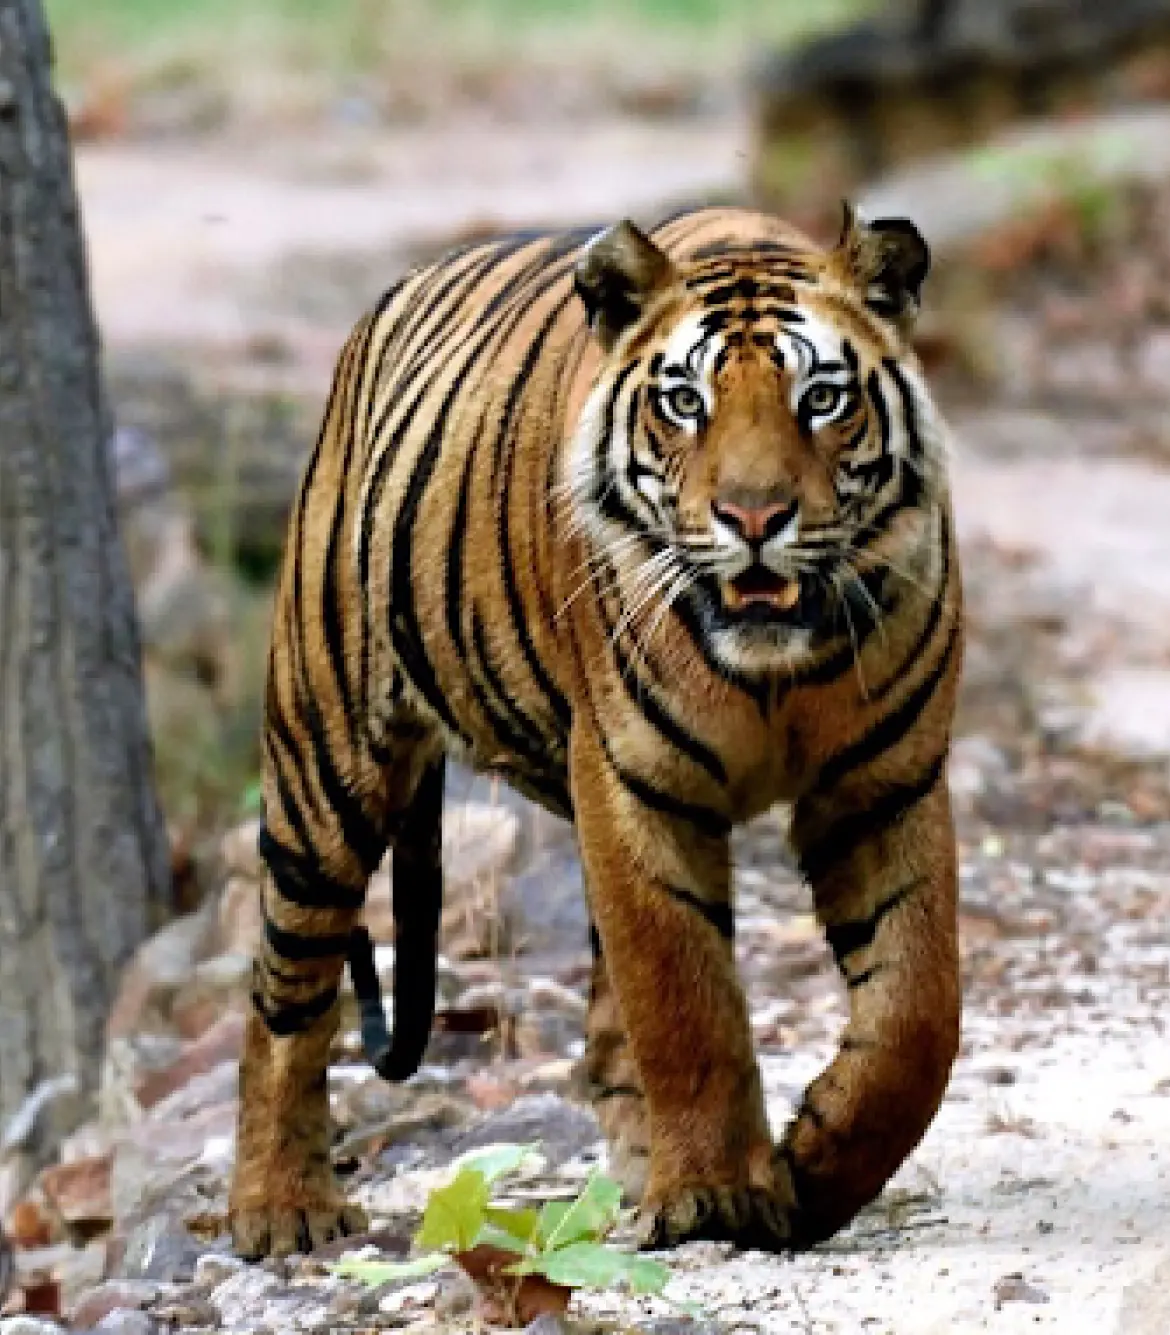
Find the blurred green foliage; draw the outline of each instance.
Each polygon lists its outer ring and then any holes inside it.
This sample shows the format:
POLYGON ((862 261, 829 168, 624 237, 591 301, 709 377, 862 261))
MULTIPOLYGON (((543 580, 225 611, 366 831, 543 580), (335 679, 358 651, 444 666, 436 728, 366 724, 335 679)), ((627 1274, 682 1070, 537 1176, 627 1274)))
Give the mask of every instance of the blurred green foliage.
POLYGON ((688 53, 693 58, 739 61, 756 51, 760 43, 783 44, 876 7, 876 0, 646 0, 327 0, 186 0, 44 0, 65 77, 80 79, 94 63, 125 63, 183 52, 193 57, 218 50, 330 72, 367 68, 408 55, 464 61, 471 59, 522 60, 530 56, 621 55, 651 63, 688 53))

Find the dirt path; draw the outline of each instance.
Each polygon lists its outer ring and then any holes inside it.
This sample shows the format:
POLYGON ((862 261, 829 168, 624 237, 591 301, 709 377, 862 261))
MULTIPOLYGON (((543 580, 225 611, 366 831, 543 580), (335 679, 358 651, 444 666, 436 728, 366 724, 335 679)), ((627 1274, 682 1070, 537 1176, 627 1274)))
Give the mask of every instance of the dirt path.
POLYGON ((638 213, 737 186, 745 166, 745 128, 738 118, 677 124, 593 123, 568 137, 564 126, 515 128, 487 123, 371 135, 353 130, 280 144, 150 147, 112 145, 82 149, 78 170, 91 251, 95 301, 110 344, 236 342, 255 335, 287 298, 288 310, 297 310, 297 265, 333 261, 342 271, 355 257, 380 263, 381 279, 373 278, 341 322, 351 321, 395 273, 412 247, 475 225, 565 225, 596 220, 599 226, 625 212, 638 213), (267 287, 263 308, 256 310, 256 295, 267 287))
MULTIPOLYGON (((967 1047, 939 1121, 884 1203, 840 1240, 795 1263, 691 1247, 678 1260, 685 1287, 734 1330, 915 1335, 1046 1330, 1151 1335, 1170 1331, 1170 1052, 1162 1031, 1170 974, 1170 833, 1091 815, 1072 832, 1015 838, 1009 814, 1030 780, 1004 780, 998 740, 961 738, 955 779, 965 790, 965 938, 968 972, 967 1047)), ((155 150, 110 146, 81 153, 80 172, 100 319, 112 350, 167 344, 222 355, 276 329, 292 346, 304 387, 322 385, 342 331, 375 289, 358 292, 347 260, 383 260, 387 278, 422 238, 452 234, 471 223, 601 220, 736 187, 745 169, 743 124, 585 126, 570 142, 562 129, 428 132, 310 144, 155 150), (339 274, 337 290, 314 312, 298 300, 305 275, 331 272, 339 274)), ((1121 748, 1170 735, 1170 471, 1138 458, 1101 460, 1071 427, 1065 450, 1019 429, 1018 448, 1003 449, 1003 422, 983 413, 959 420, 955 464, 957 511, 972 570, 973 615, 979 633, 1017 657, 988 663, 989 649, 973 644, 971 676, 1043 697, 1052 676, 1062 708, 1080 709, 1078 728, 1108 705, 1112 744, 1121 748), (1042 663, 1031 655, 1036 622, 1050 619, 1055 649, 1042 663), (1132 702, 1136 671, 1150 693, 1132 702)), ((827 1000, 819 1040, 765 1059, 775 1121, 782 1121, 791 1096, 826 1055, 840 1000, 827 1000)), ((884 191, 912 213, 915 188, 930 213, 937 176, 884 191)))

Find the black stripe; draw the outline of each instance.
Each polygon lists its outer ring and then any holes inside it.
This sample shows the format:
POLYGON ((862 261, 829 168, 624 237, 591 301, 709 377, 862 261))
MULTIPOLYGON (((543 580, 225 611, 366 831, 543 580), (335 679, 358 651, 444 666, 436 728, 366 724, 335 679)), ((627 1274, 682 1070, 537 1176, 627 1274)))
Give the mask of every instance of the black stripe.
POLYGON ((912 449, 914 459, 921 460, 923 456, 923 443, 919 428, 917 407, 909 383, 901 366, 892 358, 884 358, 883 366, 894 382, 898 389, 902 407, 904 428, 912 449))
POLYGON ((591 1101, 602 1102, 618 1097, 627 1097, 641 1099, 645 1098, 643 1092, 637 1087, 630 1085, 603 1085, 592 1083, 589 1090, 591 1101))
POLYGON ((889 966, 883 963, 878 963, 856 975, 846 975, 845 979, 847 988, 851 990, 867 985, 877 975, 886 971, 889 966))
POLYGON ((704 598, 712 616, 719 607, 720 599, 714 580, 702 576, 685 597, 678 598, 672 605, 671 611, 710 671, 720 680, 740 691, 753 701, 762 715, 766 715, 770 705, 774 679, 771 673, 755 678, 738 671, 722 661, 713 653, 702 617, 691 598, 704 598))
POLYGON ((374 310, 365 318, 363 334, 359 342, 350 344, 347 357, 349 368, 345 405, 347 421, 340 422, 345 437, 343 459, 338 471, 338 490, 324 556, 324 578, 322 588, 322 621, 330 667, 341 702, 343 716, 351 748, 357 750, 359 718, 363 725, 368 717, 366 626, 362 626, 362 646, 358 681, 361 694, 360 712, 354 705, 351 692, 351 676, 346 670, 343 633, 340 616, 341 602, 338 592, 338 552, 344 520, 348 510, 347 486, 359 433, 364 444, 367 439, 370 407, 367 402, 365 414, 359 419, 359 412, 372 368, 370 353, 379 320, 401 287, 400 282, 383 294, 374 310))
POLYGON ((448 416, 491 343, 498 337, 505 341, 548 288, 561 280, 563 274, 544 270, 543 281, 518 304, 509 308, 503 298, 523 289, 541 272, 544 257, 539 257, 496 292, 486 309, 503 309, 503 319, 479 326, 479 336, 469 348, 464 346, 465 357, 433 418, 428 435, 410 476, 394 524, 390 631, 393 647, 401 665, 426 703, 455 736, 465 737, 440 689, 434 670, 422 649, 421 627, 413 598, 412 534, 426 489, 437 465, 448 416))
MULTIPOLYGON (((499 536, 502 582, 513 631, 529 673, 543 695, 562 730, 567 731, 572 720, 569 702, 536 652, 517 583, 511 536, 511 520, 512 478, 518 451, 514 442, 506 454, 502 478, 499 483, 499 536)), ((572 300, 571 296, 556 301, 528 346, 522 365, 514 378, 498 421, 499 449, 505 449, 514 432, 516 414, 529 380, 540 359, 549 336, 572 300)), ((532 305, 564 276, 553 271, 549 278, 533 296, 532 305)))
POLYGON ((844 969, 844 961, 853 952, 872 945, 880 924, 893 909, 906 900, 925 884, 925 878, 919 877, 899 889, 882 901, 868 918, 826 926, 825 936, 839 968, 844 969))
POLYGON ((357 859, 367 878, 379 865, 386 850, 387 839, 370 819, 333 762, 327 730, 316 698, 310 692, 300 704, 313 746, 313 756, 319 781, 329 809, 339 822, 344 843, 357 859))
POLYGON ((606 741, 601 740, 613 772, 629 793, 645 806, 660 813, 688 823, 701 833, 711 838, 725 838, 730 831, 732 823, 724 814, 704 805, 688 802, 658 788, 642 777, 622 766, 615 758, 606 741))
MULTIPOLYGON (((318 794, 310 781, 304 751, 294 738, 285 713, 273 665, 269 671, 265 700, 265 713, 266 735, 270 738, 274 735, 282 744, 287 757, 293 768, 306 805, 319 819, 325 815, 318 799, 318 794)), ((310 842, 307 838, 302 841, 304 847, 308 847, 310 842)), ((275 756, 274 747, 269 753, 275 756)))
POLYGON ((544 767, 551 742, 513 701, 511 695, 492 662, 480 611, 474 609, 472 616, 472 641, 476 657, 476 665, 489 691, 469 671, 469 681, 474 695, 501 745, 526 761, 538 771, 544 767), (492 695, 499 704, 493 703, 492 695))
MULTIPOLYGON (((612 490, 610 485, 612 472, 609 462, 609 447, 613 436, 616 413, 619 398, 626 382, 637 368, 638 362, 629 362, 621 368, 610 386, 601 429, 594 444, 594 463, 590 501, 605 514, 607 496, 612 490)), ((624 515, 628 513, 623 507, 619 514, 624 515)))
POLYGON ((734 913, 731 903, 704 900, 692 892, 677 886, 663 883, 666 890, 673 898, 700 914, 719 934, 725 941, 731 941, 734 937, 734 913))
POLYGON ((877 1040, 867 1039, 846 1035, 840 1040, 840 1051, 845 1052, 864 1052, 878 1050, 881 1045, 877 1040))
POLYGON ((808 1119, 819 1130, 823 1130, 826 1125, 826 1118, 824 1113, 811 1102, 807 1090, 802 1100, 794 1115, 794 1120, 798 1120, 803 1117, 808 1119))
POLYGON ((465 637, 463 632, 464 550, 468 522, 469 498, 472 481, 472 470, 476 455, 477 440, 468 451, 461 477, 459 492, 448 548, 445 572, 446 621, 449 635, 457 653, 462 660, 466 655, 465 637))
POLYGON ((907 655, 891 675, 879 686, 870 693, 871 702, 886 698, 913 669, 933 639, 946 606, 951 566, 951 539, 949 519, 945 509, 940 516, 940 542, 942 546, 942 566, 939 579, 939 587, 921 632, 907 655))
MULTIPOLYGON (((436 340, 426 339, 412 362, 400 370, 394 386, 395 391, 372 430, 371 441, 382 442, 388 432, 392 418, 408 392, 414 390, 419 379, 426 378, 394 424, 394 437, 401 437, 409 427, 445 365, 444 355, 450 346, 465 336, 461 326, 455 324, 441 332, 436 340)), ((453 310, 500 261, 500 257, 490 250, 465 268, 456 267, 434 291, 429 283, 422 285, 404 319, 414 314, 414 306, 425 299, 429 302, 423 318, 423 328, 429 315, 437 323, 451 311, 443 304, 454 291, 453 310)), ((368 590, 374 525, 381 519, 381 497, 396 451, 387 443, 379 455, 368 487, 359 540, 358 582, 364 596, 368 590)), ((419 329, 406 329, 402 335, 405 340, 418 333, 419 329)))
POLYGON ((316 997, 304 1002, 293 1002, 277 1003, 270 1009, 261 995, 257 991, 252 994, 253 1005, 272 1034, 278 1038, 302 1032, 327 1013, 337 998, 337 987, 330 987, 316 997))
POLYGON ((649 685, 642 680, 633 661, 627 656, 617 640, 611 636, 615 626, 603 604, 601 611, 603 620, 610 634, 612 650, 619 675, 629 696, 660 735, 704 770, 721 786, 727 782, 727 772, 719 756, 680 724, 666 709, 657 698, 649 685))
POLYGON ((876 368, 871 370, 866 382, 866 388, 878 419, 882 455, 888 455, 891 447, 891 421, 879 373, 876 368))
POLYGON ((279 927, 265 912, 263 916, 264 935, 268 946, 285 960, 298 961, 318 960, 345 954, 349 945, 349 933, 312 935, 287 931, 279 927))
POLYGON ((271 957, 262 959, 261 965, 265 973, 276 983, 287 988, 303 988, 306 984, 317 982, 316 977, 308 977, 296 974, 286 973, 276 966, 271 957))
POLYGON ((850 773, 877 760, 882 755, 894 749, 908 734, 935 693, 949 667, 958 639, 958 622, 952 624, 944 647, 933 668, 896 708, 887 713, 872 727, 857 740, 840 750, 823 764, 811 791, 818 797, 823 796, 850 773))
POLYGON ((279 845, 262 824, 258 838, 258 850, 272 877, 276 888, 284 899, 298 907, 310 909, 358 909, 364 903, 365 889, 355 890, 340 883, 326 874, 310 856, 295 853, 279 845))
POLYGON ((269 772, 274 777, 281 812, 296 838, 297 844, 301 850, 312 848, 312 840, 309 830, 283 768, 282 759, 274 744, 269 740, 267 747, 269 772))
POLYGON ((831 824, 821 837, 799 852, 799 861, 803 873, 814 885, 835 867, 847 861, 861 845, 892 827, 934 790, 944 771, 947 756, 944 750, 928 764, 918 778, 908 783, 892 785, 875 798, 865 811, 850 811, 831 824))

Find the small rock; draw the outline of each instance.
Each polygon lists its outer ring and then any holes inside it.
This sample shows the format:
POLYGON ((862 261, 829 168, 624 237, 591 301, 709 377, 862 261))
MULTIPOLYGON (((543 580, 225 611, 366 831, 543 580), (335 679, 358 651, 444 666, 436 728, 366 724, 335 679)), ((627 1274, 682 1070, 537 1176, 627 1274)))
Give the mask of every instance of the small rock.
POLYGON ((94 1328, 95 1332, 100 1332, 104 1335, 153 1335, 157 1328, 151 1317, 141 1310, 119 1308, 107 1314, 94 1328))
POLYGON ((997 1311, 1007 1302, 1047 1303, 1050 1297, 1046 1292, 1026 1281, 1021 1272, 1013 1272, 1002 1277, 996 1281, 993 1290, 995 1305, 997 1311))
POLYGON ((109 1245, 106 1240, 95 1240, 82 1247, 70 1247, 54 1267, 52 1273, 58 1289, 60 1310, 69 1311, 76 1307, 84 1297, 99 1285, 108 1272, 108 1255, 109 1245))
POLYGON ((102 1155, 48 1168, 43 1171, 39 1180, 40 1190, 66 1223, 77 1225, 99 1225, 107 1223, 112 1219, 111 1189, 112 1153, 108 1152, 102 1155))
POLYGON ((717 1324, 688 1317, 677 1318, 671 1317, 652 1322, 645 1329, 647 1335, 724 1335, 725 1328, 717 1324))
POLYGON ((220 1326, 220 1313, 210 1302, 193 1295, 186 1295, 173 1301, 158 1305, 152 1309, 152 1314, 162 1327, 169 1330, 181 1330, 193 1327, 203 1330, 216 1329, 220 1326))
POLYGON ((257 818, 245 822, 223 834, 219 850, 222 866, 229 877, 239 877, 252 883, 254 896, 258 902, 256 884, 263 874, 263 865, 258 849, 258 843, 261 821, 257 818))
POLYGON ((602 1134, 594 1114, 551 1093, 525 1095, 507 1109, 488 1114, 457 1140, 451 1149, 454 1155, 495 1143, 540 1143, 542 1153, 554 1169, 600 1141, 602 1134))
POLYGON ((250 1329, 254 1324, 253 1314, 264 1305, 266 1299, 269 1295, 274 1296, 282 1287, 282 1279, 261 1266, 247 1266, 218 1286, 210 1295, 210 1303, 217 1310, 224 1325, 230 1328, 250 1329))
POLYGON ((223 953, 251 955, 262 937, 262 920, 260 890, 261 876, 258 868, 255 877, 236 874, 229 876, 220 894, 217 925, 218 950, 223 953))
POLYGON ((242 1048, 245 1021, 242 1015, 229 1012, 198 1039, 186 1047, 176 1061, 163 1069, 150 1072, 141 1080, 135 1092, 142 1109, 149 1109, 190 1082, 194 1077, 206 1074, 226 1061, 237 1062, 242 1048))
POLYGON ((191 978, 196 966, 214 943, 215 923, 215 903, 210 899, 198 911, 170 923, 141 946, 123 973, 122 981, 107 1024, 107 1034, 112 1038, 128 1037, 146 1026, 146 1020, 152 1011, 166 1014, 173 995, 191 978))
POLYGON ((549 1313, 545 1313, 538 1317, 524 1328, 524 1335, 567 1335, 567 1328, 560 1318, 549 1313))
POLYGON ((235 1255, 218 1253, 206 1253, 198 1257, 194 1267, 193 1282, 198 1288, 213 1289, 245 1270, 248 1263, 235 1255))
POLYGON ((80 1327, 88 1327, 96 1324, 109 1314, 119 1309, 140 1309, 149 1306, 158 1296, 158 1285, 143 1281, 114 1280, 101 1284, 84 1295, 72 1310, 71 1318, 74 1325, 80 1327))
POLYGON ((201 1247, 177 1218, 163 1214, 147 1220, 132 1231, 127 1241, 120 1269, 126 1278, 156 1280, 166 1282, 186 1282, 192 1279, 195 1265, 201 1254, 201 1247))
POLYGON ((453 1270, 437 1277, 438 1290, 434 1306, 435 1314, 438 1319, 446 1321, 454 1320, 464 1316, 475 1308, 477 1299, 477 1288, 471 1278, 462 1270, 453 1270))
POLYGON ((222 1158, 230 1151, 237 1113, 234 1100, 206 1108, 179 1121, 165 1122, 150 1120, 142 1122, 116 1146, 112 1180, 112 1191, 115 1222, 127 1230, 163 1212, 178 1217, 189 1208, 201 1211, 208 1209, 207 1199, 196 1189, 195 1172, 222 1168, 222 1158))

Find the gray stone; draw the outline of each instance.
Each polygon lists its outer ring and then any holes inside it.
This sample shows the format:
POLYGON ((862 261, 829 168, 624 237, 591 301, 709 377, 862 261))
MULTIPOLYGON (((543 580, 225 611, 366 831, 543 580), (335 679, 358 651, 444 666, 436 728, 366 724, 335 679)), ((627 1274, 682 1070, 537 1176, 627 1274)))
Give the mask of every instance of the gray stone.
POLYGON ((141 1310, 125 1308, 118 1308, 107 1314, 97 1325, 94 1330, 105 1335, 153 1335, 157 1328, 151 1317, 141 1310))
POLYGON ((592 1113, 551 1093, 521 1097, 507 1109, 487 1115, 455 1142, 452 1153, 458 1154, 493 1143, 536 1143, 551 1166, 559 1166, 601 1141, 602 1132, 592 1113))
POLYGON ((561 1319, 549 1313, 544 1313, 524 1328, 524 1335, 565 1335, 568 1329, 561 1319))
POLYGON ((191 1280, 202 1249, 178 1218, 163 1214, 147 1219, 130 1233, 121 1265, 121 1273, 128 1278, 172 1282, 186 1282, 191 1280))
POLYGON ((248 1263, 235 1255, 218 1253, 207 1253, 198 1257, 195 1263, 193 1279, 196 1286, 209 1290, 217 1287, 246 1269, 248 1263))
POLYGON ((588 942, 589 918, 580 865, 572 848, 553 850, 538 859, 532 868, 508 881, 501 893, 501 910, 508 916, 519 949, 527 953, 584 950, 588 942))
POLYGON ((151 1305, 159 1295, 159 1285, 147 1281, 127 1280, 111 1280, 90 1288, 72 1309, 72 1321, 77 1326, 87 1328, 96 1324, 113 1312, 131 1309, 142 1309, 151 1305))

